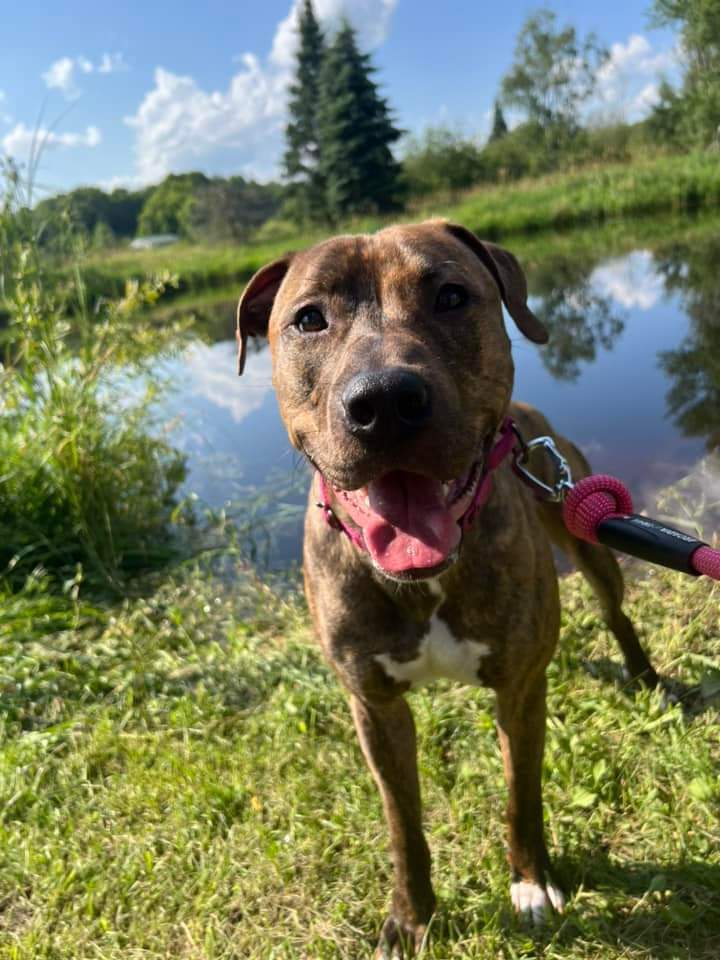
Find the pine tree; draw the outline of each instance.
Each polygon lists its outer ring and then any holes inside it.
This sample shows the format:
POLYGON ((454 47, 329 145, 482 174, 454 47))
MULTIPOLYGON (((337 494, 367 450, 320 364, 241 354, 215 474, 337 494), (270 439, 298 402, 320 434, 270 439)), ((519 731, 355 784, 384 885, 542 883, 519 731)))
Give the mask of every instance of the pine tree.
POLYGON ((372 77, 374 69, 368 56, 359 52, 353 27, 345 21, 326 52, 321 73, 318 115, 319 168, 325 189, 326 213, 333 222, 347 215, 398 209, 401 197, 400 166, 389 149, 403 134, 393 124, 387 103, 380 95, 372 77))
POLYGON ((323 213, 323 188, 318 171, 318 151, 317 112, 321 71, 325 46, 323 34, 315 14, 311 0, 304 0, 298 19, 299 42, 295 80, 291 86, 288 107, 290 119, 286 127, 286 148, 283 160, 284 175, 290 180, 290 193, 294 202, 295 212, 299 219, 319 219, 323 213))
POLYGON ((489 142, 494 142, 503 138, 508 132, 508 127, 500 105, 497 100, 494 105, 494 115, 492 129, 489 138, 489 142))

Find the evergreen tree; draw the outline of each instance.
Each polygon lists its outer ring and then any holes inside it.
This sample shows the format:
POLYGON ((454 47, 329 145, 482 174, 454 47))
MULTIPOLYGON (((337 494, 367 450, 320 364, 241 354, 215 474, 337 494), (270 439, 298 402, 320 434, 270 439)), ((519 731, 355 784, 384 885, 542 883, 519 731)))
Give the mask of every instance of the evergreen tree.
POLYGON ((508 132, 508 128, 500 103, 496 100, 494 107, 494 115, 492 129, 489 138, 489 142, 494 142, 503 138, 508 132))
POLYGON ((295 80, 291 87, 288 107, 290 119, 286 127, 286 148, 283 160, 284 175, 290 180, 290 194, 295 215, 300 219, 317 219, 323 215, 323 189, 318 170, 318 151, 317 112, 320 78, 324 49, 324 38, 313 8, 312 0, 304 0, 298 19, 299 42, 295 80))
POLYGON ((318 115, 319 169, 324 185, 327 216, 334 222, 346 215, 397 209, 401 204, 400 166, 389 149, 403 134, 393 124, 387 103, 380 95, 372 77, 374 70, 369 57, 359 51, 353 27, 345 21, 326 52, 321 73, 318 115))

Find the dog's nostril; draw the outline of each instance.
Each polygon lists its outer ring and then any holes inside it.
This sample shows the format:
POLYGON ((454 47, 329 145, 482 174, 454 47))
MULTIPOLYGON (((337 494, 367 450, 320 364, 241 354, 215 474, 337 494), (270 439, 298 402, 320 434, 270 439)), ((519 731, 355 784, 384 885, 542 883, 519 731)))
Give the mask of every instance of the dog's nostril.
POLYGON ((401 420, 407 423, 418 423, 425 419, 427 415, 429 407, 429 393, 426 387, 419 383, 418 386, 401 392, 396 399, 396 411, 401 420))
POLYGON ((370 402, 361 398, 355 398, 348 406, 348 413, 351 419, 358 425, 362 427, 368 427, 373 423, 376 417, 376 411, 374 405, 370 402))
POLYGON ((352 378, 346 385, 340 398, 346 428, 353 434, 367 441, 385 440, 407 436, 431 418, 431 387, 425 380, 411 370, 390 367, 375 371, 365 371, 352 378))

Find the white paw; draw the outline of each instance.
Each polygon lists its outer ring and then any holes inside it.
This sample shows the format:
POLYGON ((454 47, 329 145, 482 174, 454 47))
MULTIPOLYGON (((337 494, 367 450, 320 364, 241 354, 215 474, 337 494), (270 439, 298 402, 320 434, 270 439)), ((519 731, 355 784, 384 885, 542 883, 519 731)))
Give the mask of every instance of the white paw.
POLYGON ((510 894, 513 906, 516 912, 525 920, 531 920, 534 925, 542 925, 553 910, 558 913, 563 913, 565 905, 565 898, 560 888, 549 882, 543 887, 539 884, 532 881, 523 880, 511 882, 510 894))

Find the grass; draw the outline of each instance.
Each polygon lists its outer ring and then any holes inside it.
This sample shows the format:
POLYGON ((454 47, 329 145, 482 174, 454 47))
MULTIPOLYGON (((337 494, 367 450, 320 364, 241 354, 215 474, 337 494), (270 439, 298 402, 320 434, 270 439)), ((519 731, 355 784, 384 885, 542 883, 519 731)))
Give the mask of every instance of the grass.
POLYGON ((485 237, 499 238, 514 234, 595 224, 622 217, 638 217, 663 213, 691 213, 703 209, 717 209, 720 205, 720 159, 715 152, 659 157, 630 164, 603 165, 564 175, 552 175, 542 179, 476 193, 452 209, 450 215, 485 237))
POLYGON ((126 278, 171 269, 179 278, 178 293, 200 296, 210 291, 234 286, 236 292, 260 266, 289 250, 304 248, 332 233, 374 230, 389 222, 419 220, 440 215, 458 221, 486 238, 512 241, 513 250, 544 241, 531 238, 545 231, 605 225, 633 217, 640 223, 622 224, 620 232, 642 233, 642 216, 678 216, 686 229, 688 214, 717 211, 720 206, 720 159, 714 151, 680 156, 663 156, 628 164, 610 164, 536 179, 476 189, 457 202, 440 199, 429 201, 390 221, 374 217, 350 222, 335 229, 315 229, 290 233, 280 240, 241 247, 202 247, 186 244, 140 253, 122 251, 92 257, 85 272, 88 289, 93 295, 120 296, 126 278))
MULTIPOLYGON (((198 567, 177 574, 141 599, 100 611, 81 604, 71 589, 64 599, 48 593, 42 579, 31 580, 23 595, 0 597, 0 810, 0 958, 53 958, 182 958, 263 960, 367 957, 387 902, 389 874, 379 799, 356 745, 344 697, 312 641, 303 603, 293 594, 275 594, 242 572, 226 586, 198 567)), ((549 846, 571 902, 567 914, 539 935, 518 926, 510 914, 501 817, 505 793, 488 692, 442 684, 410 695, 418 723, 426 819, 440 904, 427 957, 438 960, 508 958, 715 958, 720 950, 720 740, 716 707, 687 720, 679 707, 663 711, 657 695, 631 697, 611 681, 593 679, 583 666, 587 659, 610 675, 616 652, 584 585, 572 576, 562 583, 565 610, 560 651, 551 667, 545 785, 549 846)), ((718 587, 667 572, 657 572, 631 586, 629 607, 663 673, 703 686, 709 698, 719 693, 718 587)))
POLYGON ((157 357, 178 352, 184 340, 182 323, 148 323, 147 314, 173 279, 170 275, 126 284, 121 297, 91 304, 78 261, 66 283, 53 282, 39 253, 28 211, 11 189, 0 203, 0 289, 9 315, 0 330, 0 575, 19 581, 41 564, 60 579, 72 579, 79 568, 96 583, 122 594, 129 578, 144 568, 161 565, 178 552, 169 531, 176 520, 191 520, 188 510, 178 507, 178 490, 185 474, 184 458, 169 444, 154 416, 154 402, 161 387, 154 365, 157 357))

